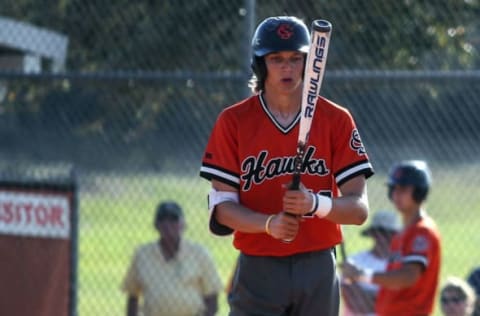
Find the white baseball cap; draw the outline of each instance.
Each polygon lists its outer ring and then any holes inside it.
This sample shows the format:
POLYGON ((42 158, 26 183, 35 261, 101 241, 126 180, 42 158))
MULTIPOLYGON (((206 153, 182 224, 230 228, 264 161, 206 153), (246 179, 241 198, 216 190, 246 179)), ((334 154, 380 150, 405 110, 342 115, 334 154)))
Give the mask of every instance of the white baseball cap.
POLYGON ((371 231, 377 229, 389 231, 396 232, 400 231, 401 227, 400 223, 397 216, 395 212, 386 210, 380 210, 373 214, 369 227, 362 232, 362 235, 369 235, 371 231))

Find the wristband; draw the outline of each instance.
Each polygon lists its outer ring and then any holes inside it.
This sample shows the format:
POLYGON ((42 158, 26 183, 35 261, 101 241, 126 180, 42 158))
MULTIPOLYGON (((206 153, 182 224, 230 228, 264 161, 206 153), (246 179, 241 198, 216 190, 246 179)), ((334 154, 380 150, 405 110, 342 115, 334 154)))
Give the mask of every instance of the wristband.
POLYGON ((272 214, 271 216, 270 214, 265 223, 265 232, 269 235, 271 235, 271 232, 269 226, 271 221, 275 216, 275 214, 272 214))
POLYGON ((317 195, 312 192, 309 193, 312 195, 312 206, 310 210, 307 214, 313 214, 316 210, 318 206, 318 200, 317 195))
POLYGON ((360 281, 366 283, 372 283, 373 279, 374 271, 370 269, 365 269, 362 274, 358 277, 358 281, 360 281))
POLYGON ((329 197, 322 195, 318 194, 314 194, 315 199, 314 206, 315 206, 314 213, 317 217, 322 218, 323 218, 329 214, 332 209, 332 199, 329 197))

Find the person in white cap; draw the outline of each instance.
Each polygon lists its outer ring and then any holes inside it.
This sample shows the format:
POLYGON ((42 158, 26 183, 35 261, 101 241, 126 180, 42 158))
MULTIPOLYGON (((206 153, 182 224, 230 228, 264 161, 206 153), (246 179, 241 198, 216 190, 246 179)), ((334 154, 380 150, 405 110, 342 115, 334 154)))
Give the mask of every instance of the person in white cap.
MULTIPOLYGON (((362 232, 362 235, 373 239, 374 243, 372 248, 368 250, 359 252, 348 257, 347 261, 352 262, 359 267, 371 269, 376 272, 383 271, 386 269, 389 252, 390 242, 392 238, 400 229, 400 224, 395 213, 391 211, 382 210, 375 213, 372 218, 370 226, 362 232)), ((348 279, 344 279, 341 284, 342 296, 344 301, 343 308, 343 316, 370 316, 375 315, 375 301, 379 290, 378 285, 360 282, 349 282, 348 279)))

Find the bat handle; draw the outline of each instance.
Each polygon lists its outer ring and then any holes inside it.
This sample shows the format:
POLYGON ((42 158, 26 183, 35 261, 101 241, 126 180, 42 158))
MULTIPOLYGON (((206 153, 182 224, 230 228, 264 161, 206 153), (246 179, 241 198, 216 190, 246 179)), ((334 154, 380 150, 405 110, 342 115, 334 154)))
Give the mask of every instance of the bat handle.
POLYGON ((342 262, 346 262, 347 260, 347 256, 344 242, 341 242, 339 246, 340 247, 340 251, 342 262))
POLYGON ((291 184, 290 189, 295 190, 299 190, 300 188, 300 174, 296 172, 293 175, 292 183, 291 184))
POLYGON ((297 147, 297 154, 294 161, 294 169, 292 182, 290 186, 291 191, 292 190, 299 190, 300 188, 300 178, 303 160, 304 160, 305 144, 304 142, 299 142, 298 146, 297 147))
MULTIPOLYGON (((300 174, 295 172, 293 176, 292 182, 289 188, 291 190, 299 190, 300 188, 300 174)), ((290 215, 295 217, 297 215, 290 213, 286 212, 286 214, 290 215)))
MULTIPOLYGON (((292 182, 290 186, 290 189, 293 190, 299 190, 300 186, 300 173, 295 172, 293 176, 292 182)), ((295 217, 296 217, 296 215, 288 212, 286 212, 284 213, 290 216, 295 217)), ((293 238, 292 240, 288 240, 284 239, 283 242, 288 243, 293 241, 293 238)))

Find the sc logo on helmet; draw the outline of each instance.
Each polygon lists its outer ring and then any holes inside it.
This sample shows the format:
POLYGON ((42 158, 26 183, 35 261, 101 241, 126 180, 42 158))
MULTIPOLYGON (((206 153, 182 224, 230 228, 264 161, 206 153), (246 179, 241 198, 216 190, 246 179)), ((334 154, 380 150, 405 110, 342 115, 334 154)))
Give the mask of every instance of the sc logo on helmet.
POLYGON ((280 24, 277 29, 276 32, 279 37, 284 40, 288 40, 294 34, 293 30, 293 26, 289 24, 280 24))

